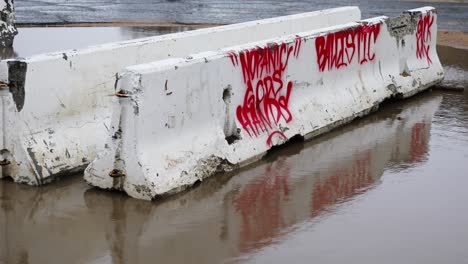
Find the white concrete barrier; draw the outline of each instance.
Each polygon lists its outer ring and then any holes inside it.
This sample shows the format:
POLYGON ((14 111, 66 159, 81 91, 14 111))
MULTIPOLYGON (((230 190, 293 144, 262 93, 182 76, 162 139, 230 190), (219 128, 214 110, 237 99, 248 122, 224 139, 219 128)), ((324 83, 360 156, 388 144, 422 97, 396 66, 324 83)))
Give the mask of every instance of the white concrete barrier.
POLYGON ((408 97, 442 80, 443 70, 436 52, 437 16, 435 9, 428 7, 408 11, 394 19, 380 17, 328 28, 296 34, 216 51, 211 51, 192 55, 186 58, 172 59, 129 67, 118 82, 119 100, 115 103, 109 139, 105 149, 85 171, 85 178, 90 184, 103 188, 121 190, 136 198, 148 199, 177 192, 215 173, 234 169, 257 160, 274 146, 282 144, 296 136, 310 138, 373 111, 383 100, 394 97, 408 97))
POLYGON ((0 0, 0 47, 10 47, 13 45, 13 41, 18 32, 15 25, 15 21, 14 0, 0 0))
POLYGON ((206 50, 214 50, 240 44, 348 22, 361 19, 358 7, 344 7, 321 11, 198 30, 104 45, 83 49, 34 56, 30 58, 2 61, 0 67, 0 81, 7 83, 9 92, 3 91, 1 99, 2 139, 0 143, 2 166, 0 177, 12 177, 15 181, 36 185, 44 184, 56 176, 81 170, 95 157, 96 150, 102 147, 109 129, 112 99, 117 73, 127 66, 174 57, 179 57, 206 50))

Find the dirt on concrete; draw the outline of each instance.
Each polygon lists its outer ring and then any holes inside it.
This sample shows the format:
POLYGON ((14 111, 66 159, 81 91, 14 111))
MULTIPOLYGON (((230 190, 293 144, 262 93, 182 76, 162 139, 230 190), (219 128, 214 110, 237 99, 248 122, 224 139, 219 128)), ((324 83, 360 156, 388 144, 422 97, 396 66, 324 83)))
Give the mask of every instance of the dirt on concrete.
POLYGON ((444 46, 448 46, 463 49, 468 49, 468 33, 464 32, 456 32, 439 30, 438 33, 438 40, 437 38, 438 45, 444 46))

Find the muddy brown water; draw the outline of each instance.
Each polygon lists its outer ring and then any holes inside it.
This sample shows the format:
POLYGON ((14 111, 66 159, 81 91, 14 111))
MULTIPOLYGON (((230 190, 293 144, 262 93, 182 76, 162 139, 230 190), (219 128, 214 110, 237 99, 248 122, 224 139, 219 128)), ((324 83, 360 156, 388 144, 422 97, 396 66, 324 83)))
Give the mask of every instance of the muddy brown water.
MULTIPOLYGON (((260 162, 232 174, 216 175, 189 191, 168 199, 151 203, 130 198, 118 193, 99 190, 86 185, 79 175, 70 176, 52 184, 38 188, 16 184, 10 181, 0 181, 0 263, 259 263, 468 263, 468 92, 432 90, 403 101, 385 103, 379 111, 311 141, 293 143, 276 150, 260 162)), ((449 86, 467 87, 468 51, 439 46, 439 53, 446 69, 449 86)), ((113 28, 88 29, 79 34, 99 35, 102 42, 146 36, 148 29, 113 28)), ((30 45, 34 37, 24 33, 24 44, 19 37, 10 56, 28 56, 52 48, 44 44, 30 45)), ((61 48, 76 48, 87 43, 77 43, 76 37, 64 38, 50 38, 50 42, 61 41, 61 48)))

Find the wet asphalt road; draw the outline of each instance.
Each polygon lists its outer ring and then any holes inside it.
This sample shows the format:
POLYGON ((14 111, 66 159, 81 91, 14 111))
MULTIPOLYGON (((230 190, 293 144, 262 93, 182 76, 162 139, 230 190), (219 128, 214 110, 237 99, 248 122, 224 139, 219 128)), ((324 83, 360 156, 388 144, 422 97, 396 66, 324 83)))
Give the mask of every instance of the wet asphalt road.
POLYGON ((377 0, 373 1, 365 0, 328 0, 324 1, 316 0, 256 0, 252 1, 222 0, 168 0, 164 1, 142 0, 97 0, 93 1, 85 0, 23 0, 16 1, 17 9, 17 22, 22 23, 52 23, 85 22, 139 21, 154 22, 206 23, 216 23, 225 24, 298 13, 348 5, 356 5, 360 7, 364 18, 382 15, 393 17, 398 15, 404 10, 429 5, 436 7, 439 11, 440 19, 440 28, 468 32, 468 1, 464 0, 440 1, 397 1, 377 0))

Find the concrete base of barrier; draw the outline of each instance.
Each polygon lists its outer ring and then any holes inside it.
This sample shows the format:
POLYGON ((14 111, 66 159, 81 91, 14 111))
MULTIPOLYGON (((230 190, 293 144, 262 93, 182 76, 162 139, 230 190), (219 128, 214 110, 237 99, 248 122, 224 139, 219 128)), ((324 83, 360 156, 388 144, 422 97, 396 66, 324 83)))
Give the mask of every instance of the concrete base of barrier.
POLYGON ((13 41, 18 32, 15 26, 14 0, 0 0, 0 47, 10 47, 13 45, 13 41))
POLYGON ((380 17, 320 30, 296 34, 216 51, 194 54, 187 58, 173 59, 129 67, 118 82, 119 93, 114 109, 107 147, 85 171, 85 179, 92 185, 107 189, 121 190, 134 197, 147 200, 178 192, 214 174, 235 169, 259 159, 271 149, 296 137, 311 138, 377 109, 380 103, 390 98, 407 98, 443 80, 443 70, 436 52, 437 14, 433 8, 427 7, 408 11, 397 18, 380 17))
POLYGON ((360 11, 356 6, 332 9, 211 28, 177 33, 81 49, 34 56, 30 58, 4 61, 0 62, 0 81, 8 84, 7 91, 1 94, 0 121, 2 125, 0 139, 1 160, 5 162, 0 171, 0 177, 10 177, 17 182, 39 185, 49 182, 58 176, 81 170, 95 158, 97 152, 103 149, 106 136, 110 128, 112 97, 115 93, 116 78, 119 79, 118 73, 127 66, 176 57, 182 57, 207 50, 214 50, 313 29, 360 20, 360 11))

